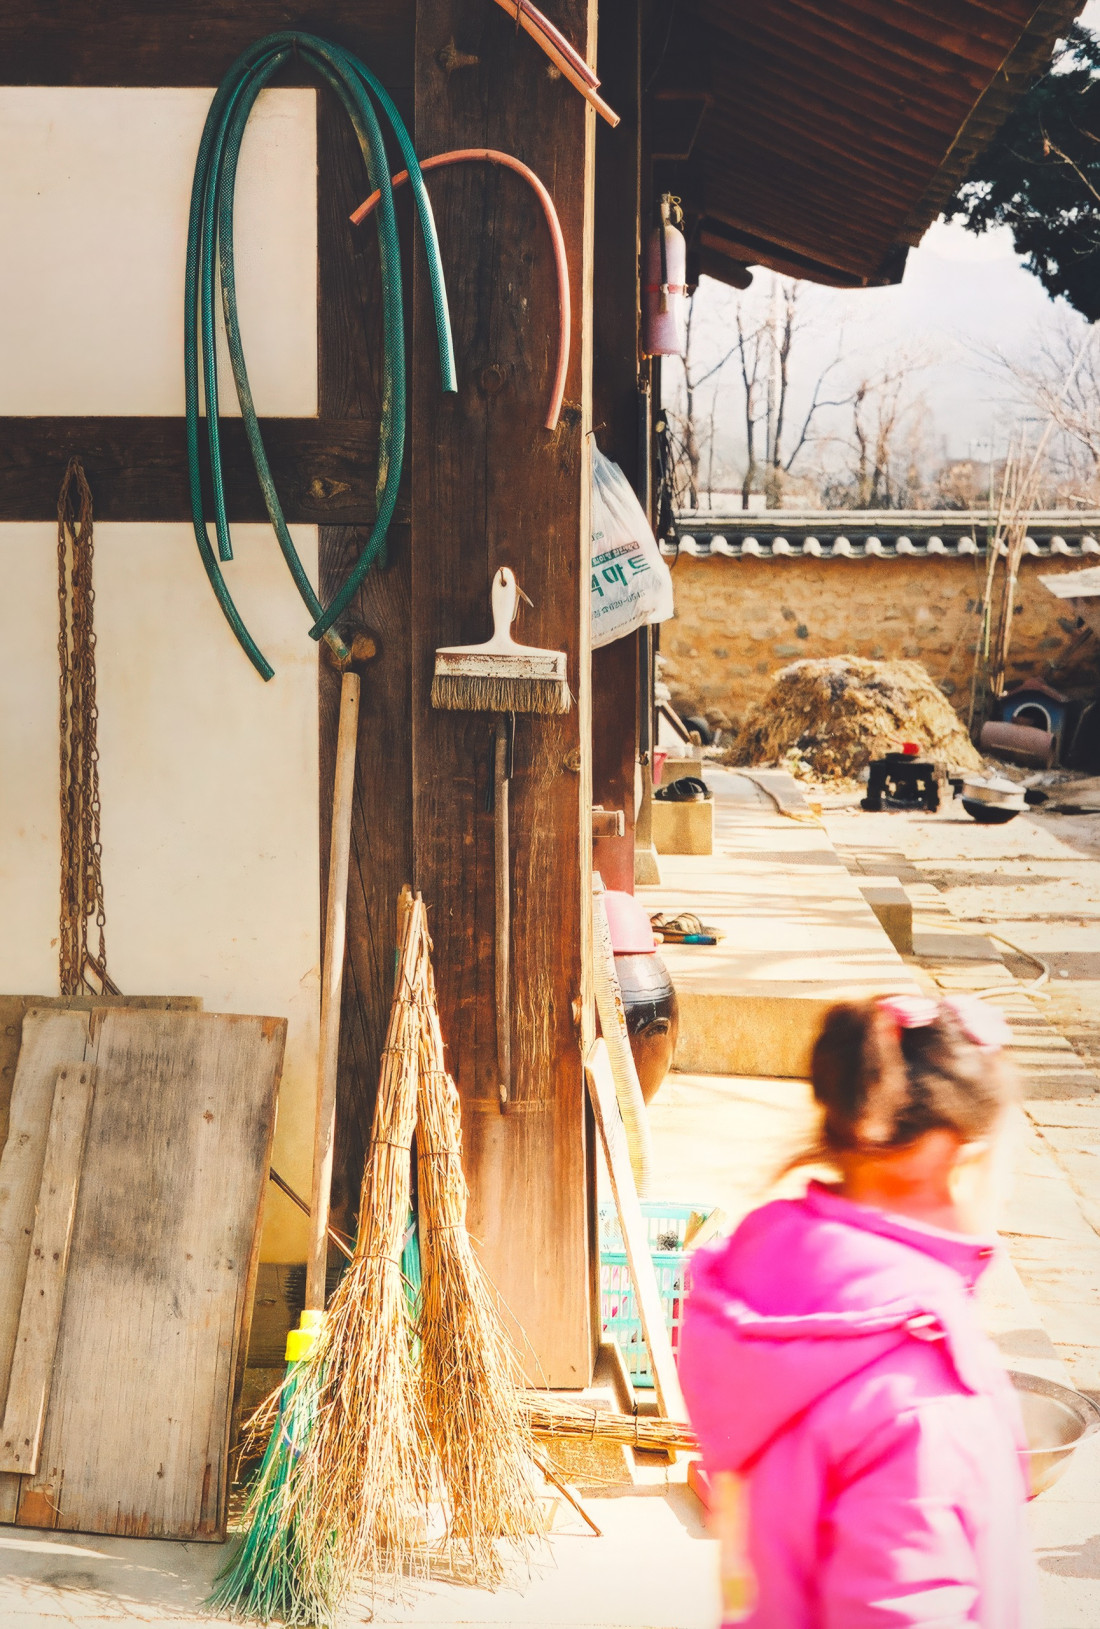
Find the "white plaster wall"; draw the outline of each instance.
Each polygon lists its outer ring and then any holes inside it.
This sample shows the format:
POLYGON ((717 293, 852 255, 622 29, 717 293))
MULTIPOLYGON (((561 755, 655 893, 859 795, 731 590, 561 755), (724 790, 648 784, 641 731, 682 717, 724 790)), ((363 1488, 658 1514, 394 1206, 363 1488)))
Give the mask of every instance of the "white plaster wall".
MULTIPOLYGON (((208 586, 189 526, 101 524, 95 531, 96 620, 103 846, 109 971, 125 994, 199 994, 209 1010, 276 1014, 290 1020, 280 1105, 275 1164, 300 1191, 308 1190, 319 993, 317 777, 317 656, 306 614, 268 529, 258 525, 235 528, 237 559, 228 569, 240 610, 277 672, 265 685, 238 649, 208 586)), ((0 525, 0 864, 0 990, 57 993, 59 848, 56 532, 47 524, 0 525)), ((268 1260, 296 1259, 305 1243, 297 1211, 272 1191, 263 1250, 268 1260)), ((316 568, 316 528, 293 532, 308 569, 316 568)))
MULTIPOLYGON (((182 314, 188 210, 195 159, 212 89, 0 87, 0 392, 0 415, 104 414, 175 415, 183 412, 182 314)), ((304 88, 261 92, 246 129, 238 173, 235 210, 238 294, 244 345, 258 411, 275 417, 316 413, 316 161, 314 92, 304 88)), ((223 341, 220 383, 223 413, 239 412, 223 341)))
MULTIPOLYGON (((235 526, 236 560, 225 569, 242 614, 277 671, 271 684, 260 681, 229 632, 204 574, 189 525, 98 525, 95 576, 108 965, 127 993, 196 994, 209 1009, 284 1015, 290 1024, 276 1144, 276 1165, 299 1190, 308 1192, 319 999, 317 652, 306 615, 268 527, 235 526)), ((181 414, 183 269, 189 192, 196 150, 212 90, 0 89, 0 414, 181 414)), ((0 990, 56 993, 59 871, 56 537, 53 526, 0 524, 0 990)), ((264 92, 246 134, 238 187, 239 284, 246 353, 260 413, 308 416, 316 411, 316 177, 314 95, 303 89, 264 92)), ((282 1196, 270 1190, 263 1248, 268 1260, 303 1259, 304 1221, 282 1196)), ((294 534, 308 569, 316 577, 316 530, 298 527, 294 534)))

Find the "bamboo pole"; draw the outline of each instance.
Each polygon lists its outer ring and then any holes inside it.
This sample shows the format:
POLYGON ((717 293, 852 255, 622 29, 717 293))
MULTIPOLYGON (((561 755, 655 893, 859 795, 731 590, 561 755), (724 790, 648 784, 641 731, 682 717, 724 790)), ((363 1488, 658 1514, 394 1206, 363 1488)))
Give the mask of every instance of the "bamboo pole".
POLYGON ((327 1255, 335 1133, 336 1094, 342 986, 346 941, 346 913, 361 679, 351 671, 342 675, 332 814, 322 974, 320 1029, 311 1201, 311 1219, 305 1303, 306 1310, 324 1311, 327 1255))

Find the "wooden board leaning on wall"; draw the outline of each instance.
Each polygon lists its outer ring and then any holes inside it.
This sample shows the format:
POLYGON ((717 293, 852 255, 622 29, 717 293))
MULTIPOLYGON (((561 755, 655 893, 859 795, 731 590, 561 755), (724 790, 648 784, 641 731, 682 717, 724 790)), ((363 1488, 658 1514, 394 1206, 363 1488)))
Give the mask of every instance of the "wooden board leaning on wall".
POLYGON ((247 1338, 286 1021, 274 1018, 113 1008, 87 1012, 29 1009, 12 1097, 12 1135, 0 1159, 0 1244, 24 1265, 0 1294, 0 1402, 4 1409, 0 1464, 26 1466, 25 1474, 0 1473, 0 1519, 40 1528, 218 1541, 225 1533, 228 1451, 247 1338), (26 1267, 39 1231, 72 1243, 38 1271, 28 1300, 26 1267), (51 1372, 48 1387, 30 1385, 32 1364, 13 1362, 28 1339, 51 1372), (82 1084, 94 1087, 84 1127, 74 1092, 82 1084), (85 1138, 77 1187, 72 1154, 81 1134, 85 1138), (15 1424, 30 1420, 30 1429, 15 1441, 15 1424))

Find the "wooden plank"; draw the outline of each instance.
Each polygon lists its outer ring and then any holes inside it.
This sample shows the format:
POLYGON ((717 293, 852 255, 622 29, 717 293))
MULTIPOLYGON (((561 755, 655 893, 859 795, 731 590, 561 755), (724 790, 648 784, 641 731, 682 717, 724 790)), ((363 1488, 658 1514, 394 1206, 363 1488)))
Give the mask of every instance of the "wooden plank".
MULTIPOLYGON (((97 521, 191 521, 184 419, 164 417, 0 417, 0 521, 56 520, 57 490, 70 455, 80 454, 94 495, 97 521)), ((360 418, 293 418, 260 420, 278 494, 288 522, 369 525, 374 520, 378 416, 360 418)), ((227 417, 220 422, 229 520, 262 523, 268 518, 240 419, 227 417)), ((207 467, 204 459, 204 492, 208 519, 214 516, 207 467)), ((396 513, 397 521, 408 520, 408 495, 401 494, 396 513)))
POLYGON ((17 1520, 27 1526, 50 1514, 59 1529, 184 1539, 220 1539, 225 1531, 227 1458, 234 1376, 254 1268, 256 1233, 267 1172, 286 1028, 284 1019, 114 1009, 94 1014, 92 1042, 96 1081, 51 1390, 37 1473, 25 1481, 17 1520))
MULTIPOLYGON (((379 1064, 391 1002, 396 935, 395 899, 412 876, 412 826, 409 651, 411 610, 409 528, 403 523, 390 528, 387 563, 369 572, 350 613, 373 633, 379 651, 364 676, 360 710, 347 915, 347 957, 342 1004, 337 1096, 333 1215, 335 1225, 354 1235, 360 1184, 370 1136, 379 1064)), ((352 228, 347 214, 369 191, 361 154, 344 112, 330 94, 318 96, 318 387, 320 412, 343 421, 377 423, 380 411, 381 291, 374 228, 352 228)), ((321 844, 319 884, 324 911, 340 679, 324 661, 319 671, 320 803, 321 844)), ((334 592, 367 539, 365 530, 323 525, 318 536, 323 599, 334 592)), ((406 188, 397 198, 406 280, 411 282, 409 200, 406 188)), ((349 17, 342 39, 363 55, 369 43, 349 17)))
MULTIPOLYGON (((343 23, 354 21, 359 51, 388 88, 410 84, 413 8, 382 0, 316 0, 191 0, 186 4, 165 4, 163 0, 84 0, 78 5, 7 6, 0 8, 0 72, 6 84, 152 86, 216 85, 237 54, 268 33, 287 28, 301 28, 328 38, 343 39, 343 23)), ((296 82, 289 75, 279 83, 296 82)))
POLYGON ((648 1349, 660 1413, 669 1418, 684 1421, 688 1419, 649 1247, 647 1231, 636 1189, 605 1041, 601 1037, 590 1050, 585 1066, 589 1092, 596 1124, 604 1149, 645 1341, 648 1349))
POLYGON ((35 1470, 60 1321, 66 1273, 95 1072, 89 1064, 63 1065, 57 1075, 14 1353, 0 1431, 0 1472, 26 1475, 35 1470))
POLYGON ((87 1014, 30 1009, 23 1021, 23 1039, 13 1085, 9 1137, 0 1158, 0 1256, 6 1267, 0 1275, 0 1397, 6 1397, 33 1234, 36 1204, 40 1188, 56 1081, 61 1065, 83 1062, 89 1030, 87 1014))
MULTIPOLYGON (((89 1019, 86 1014, 29 1008, 17 1026, 4 1024, 4 1042, 11 1043, 10 1028, 15 1027, 18 1057, 11 1094, 9 1132, 0 1157, 0 1261, 5 1265, 0 1274, 0 1397, 6 1398, 17 1338, 23 1290, 30 1254, 36 1202, 41 1183, 50 1115, 58 1072, 62 1065, 83 1060, 88 1039, 89 1019)), ((20 1479, 0 1473, 0 1521, 14 1521, 20 1479)))
MULTIPOLYGON (((614 132, 599 124, 596 134, 595 259, 593 309, 593 410, 597 442, 606 455, 618 463, 637 491, 642 452, 638 430, 639 377, 649 369, 640 352, 639 261, 642 233, 649 231, 649 197, 643 202, 641 183, 641 33, 638 0, 601 0, 599 70, 604 95, 622 116, 619 128, 614 132)), ((634 892, 635 766, 638 748, 637 731, 638 654, 636 633, 592 653, 593 800, 599 805, 624 810, 625 830, 621 837, 603 837, 594 842, 593 863, 608 888, 634 892)))
MULTIPOLYGON (((566 244, 574 311, 565 410, 555 432, 542 427, 558 332, 553 267, 546 227, 534 193, 513 173, 475 164, 433 172, 430 183, 448 283, 460 385, 456 398, 441 396, 424 271, 417 261, 412 406, 413 797, 416 877, 430 913, 443 1028, 463 1103, 464 1162, 471 1189, 470 1227, 489 1275, 530 1340, 532 1372, 563 1388, 588 1383, 594 1351, 588 1259, 588 1154, 581 1046, 592 1008, 584 952, 591 857, 588 517, 594 116, 568 82, 548 74, 539 50, 502 12, 477 0, 423 0, 417 7, 415 90, 417 142, 423 152, 488 145, 514 154, 533 168, 555 199, 566 244), (493 981, 493 820, 486 808, 493 720, 485 716, 434 712, 428 699, 435 647, 485 638, 492 571, 507 563, 532 601, 517 631, 523 642, 567 651, 575 709, 561 718, 519 718, 511 793, 513 962, 512 1101, 502 1116, 497 1091, 493 981), (468 65, 448 72, 456 50, 468 65)), ((588 0, 559 0, 551 19, 591 61, 596 9, 588 0)))
POLYGON ((8 1132, 8 1113, 17 1061, 19 1057, 24 1016, 29 1008, 66 1010, 89 1013, 97 1007, 118 1005, 169 1010, 202 1010, 202 998, 186 996, 98 996, 50 997, 34 995, 0 995, 0 1151, 4 1146, 8 1132))

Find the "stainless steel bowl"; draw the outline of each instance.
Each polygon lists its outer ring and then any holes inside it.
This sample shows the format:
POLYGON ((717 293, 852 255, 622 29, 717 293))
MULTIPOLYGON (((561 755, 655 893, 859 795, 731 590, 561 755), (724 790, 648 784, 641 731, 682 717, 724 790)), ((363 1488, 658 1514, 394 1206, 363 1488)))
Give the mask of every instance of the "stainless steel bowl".
POLYGON ((1090 1400, 1075 1390, 1027 1372, 1009 1371, 1019 1399, 1028 1446, 1031 1498, 1048 1489, 1061 1475, 1074 1451, 1084 1439, 1100 1429, 1100 1412, 1090 1400))
POLYGON ((983 778, 966 778, 963 783, 962 794, 965 799, 1003 808, 1010 808, 1019 811, 1025 808, 1024 791, 1021 786, 1000 777, 983 778))
POLYGON ((991 777, 986 779, 968 778, 964 780, 962 791, 963 808, 978 822, 985 824, 1000 824, 1010 821, 1026 808, 1022 787, 1000 777, 991 777))

